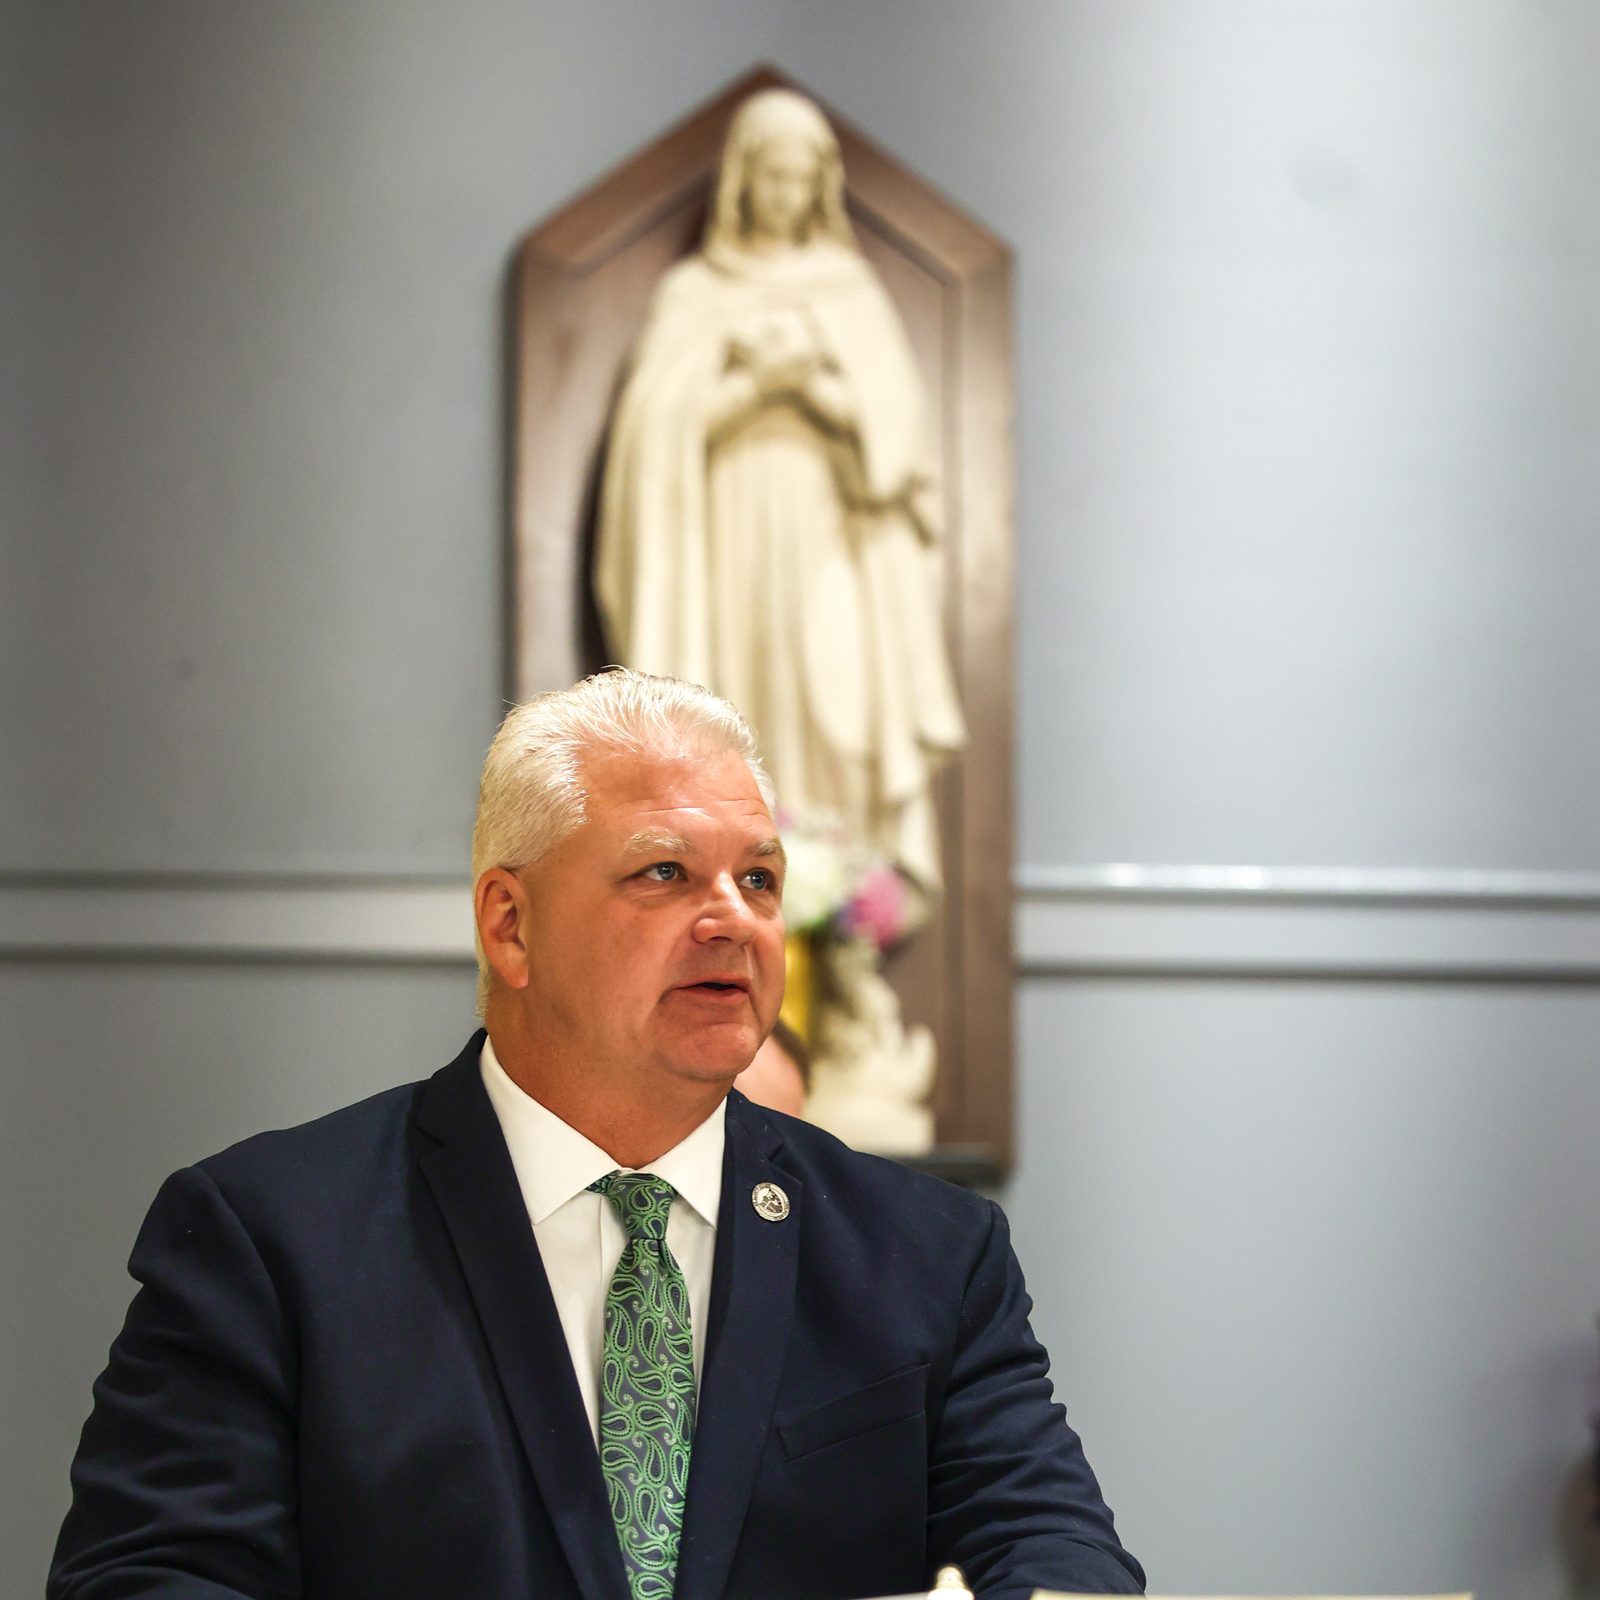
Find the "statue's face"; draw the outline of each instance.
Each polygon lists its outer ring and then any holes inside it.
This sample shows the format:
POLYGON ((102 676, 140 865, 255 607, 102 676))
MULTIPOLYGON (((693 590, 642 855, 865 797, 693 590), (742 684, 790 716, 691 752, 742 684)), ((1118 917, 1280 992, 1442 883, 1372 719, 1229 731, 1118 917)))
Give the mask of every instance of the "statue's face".
POLYGON ((755 235, 770 240, 798 241, 817 203, 822 165, 817 154, 807 143, 793 137, 775 139, 761 146, 750 159, 747 171, 747 206, 750 225, 755 235))

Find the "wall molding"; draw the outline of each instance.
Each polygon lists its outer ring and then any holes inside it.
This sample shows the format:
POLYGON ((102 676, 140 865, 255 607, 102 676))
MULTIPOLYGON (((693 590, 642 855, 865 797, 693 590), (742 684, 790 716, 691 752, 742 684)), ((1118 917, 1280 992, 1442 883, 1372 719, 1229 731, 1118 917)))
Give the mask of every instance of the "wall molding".
MULTIPOLYGON (((1016 875, 1016 966, 1023 976, 1272 977, 1575 982, 1600 981, 1600 874, 1457 870, 1227 867, 1106 864, 1069 867, 1027 866, 1016 875)), ((379 877, 98 874, 42 875, 0 875, 0 960, 111 960, 469 965, 474 959, 469 888, 465 880, 379 877)))
POLYGON ((1261 903, 1383 904, 1401 906, 1469 904, 1484 909, 1513 906, 1600 909, 1600 872, 1301 866, 1279 867, 1112 863, 1088 865, 1023 865, 1015 878, 1020 897, 1206 900, 1234 900, 1261 903))
POLYGON ((1017 876, 1016 940, 1019 972, 1033 976, 1142 975, 1173 978, 1222 977, 1497 982, 1592 982, 1600 980, 1600 874, 1489 870, 1107 864, 1075 867, 1024 867, 1017 876))
POLYGON ((132 959, 174 961, 289 961, 315 963, 471 963, 475 960, 470 887, 466 881, 392 878, 245 877, 129 874, 97 876, 0 876, 0 959, 132 959))

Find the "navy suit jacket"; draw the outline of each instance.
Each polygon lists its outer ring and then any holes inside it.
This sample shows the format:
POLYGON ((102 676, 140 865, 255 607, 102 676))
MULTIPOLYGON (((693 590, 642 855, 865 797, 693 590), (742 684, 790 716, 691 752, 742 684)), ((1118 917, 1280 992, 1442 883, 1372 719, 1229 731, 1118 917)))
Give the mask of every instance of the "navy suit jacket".
MULTIPOLYGON (((298 1128, 257 1136, 168 1180, 144 1224, 129 1265, 141 1286, 95 1390, 48 1590, 53 1600, 159 1595, 174 1600, 629 1600, 591 1432, 509 1154, 478 1074, 481 1034, 442 1072, 298 1128)), ((1051 1391, 1045 1354, 1027 1329, 1028 1302, 999 1208, 943 1182, 852 1151, 822 1132, 731 1094, 704 1368, 676 1591, 677 1600, 824 1600, 925 1588, 936 1565, 956 1561, 983 1596, 1027 1596, 1035 1586, 1139 1593, 1143 1574, 1121 1548, 1092 1473, 1051 1391), (779 1223, 757 1215, 750 1194, 762 1180, 781 1186, 792 1209, 779 1223)))

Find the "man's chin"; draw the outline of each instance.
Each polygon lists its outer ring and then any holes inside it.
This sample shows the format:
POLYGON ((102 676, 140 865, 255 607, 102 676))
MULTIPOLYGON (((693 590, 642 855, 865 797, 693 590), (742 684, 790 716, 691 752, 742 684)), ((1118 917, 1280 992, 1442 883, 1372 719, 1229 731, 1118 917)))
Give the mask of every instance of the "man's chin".
POLYGON ((708 1084, 721 1082, 727 1085, 750 1065, 761 1043, 761 1037, 752 1028, 736 1039, 722 1038, 699 1041, 675 1054, 673 1069, 682 1077, 708 1084))
POLYGON ((696 1081, 708 1084, 719 1083, 730 1087, 734 1080, 747 1069, 754 1057, 754 1050, 749 1055, 698 1061, 689 1065, 683 1074, 696 1081))

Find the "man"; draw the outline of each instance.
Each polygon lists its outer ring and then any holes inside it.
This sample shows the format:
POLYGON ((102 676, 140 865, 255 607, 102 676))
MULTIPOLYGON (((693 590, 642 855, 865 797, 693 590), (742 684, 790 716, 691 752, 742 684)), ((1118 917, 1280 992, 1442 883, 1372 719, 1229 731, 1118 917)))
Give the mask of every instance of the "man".
POLYGON ((1137 1593, 1142 1583, 1051 1391, 1002 1216, 991 1203, 870 1156, 728 1091, 772 1027, 782 998, 782 848, 749 732, 732 707, 691 686, 618 671, 539 698, 509 715, 486 760, 473 847, 485 1032, 437 1075, 292 1130, 260 1135, 167 1181, 129 1263, 141 1287, 96 1390, 48 1592, 53 1597, 302 1597, 306 1600, 824 1600, 924 1588, 939 1563, 958 1562, 980 1594, 1014 1600, 1038 1586, 1137 1593))

